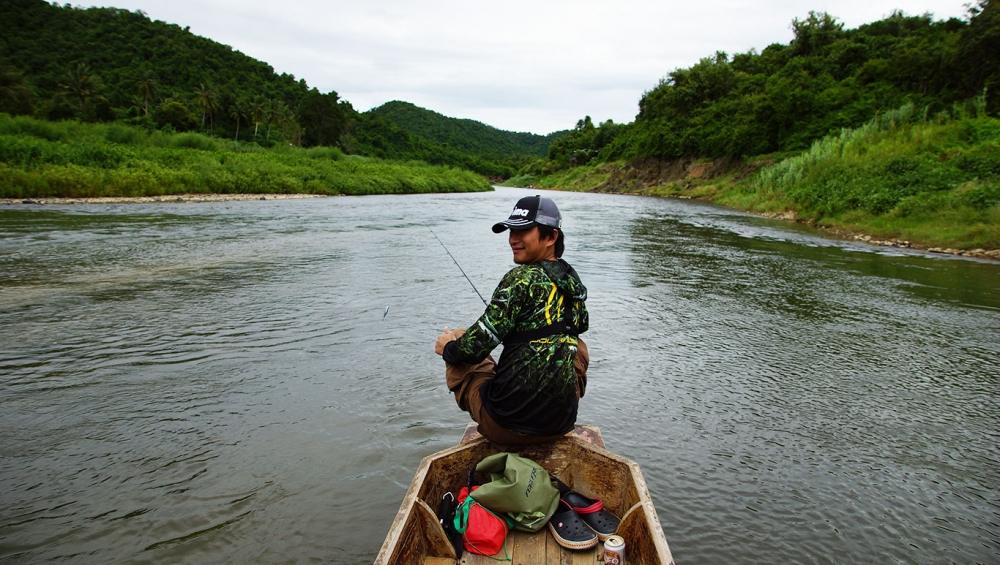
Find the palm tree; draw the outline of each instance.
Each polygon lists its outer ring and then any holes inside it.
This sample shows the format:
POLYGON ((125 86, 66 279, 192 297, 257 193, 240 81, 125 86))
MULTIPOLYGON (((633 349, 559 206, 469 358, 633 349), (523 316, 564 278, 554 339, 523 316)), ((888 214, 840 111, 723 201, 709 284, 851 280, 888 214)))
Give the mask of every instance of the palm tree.
POLYGON ((154 101, 156 84, 154 79, 146 78, 136 82, 139 96, 142 104, 142 111, 144 116, 148 117, 150 104, 154 101))
POLYGON ((214 111, 218 109, 218 104, 216 95, 214 91, 203 83, 201 83, 196 87, 195 92, 198 103, 202 110, 201 127, 204 131, 205 125, 207 115, 213 130, 214 128, 214 111))
POLYGON ((65 94, 73 98, 78 102, 80 115, 86 115, 91 101, 97 97, 103 85, 100 79, 87 64, 81 62, 70 68, 59 87, 65 94))
POLYGON ((263 122, 267 113, 267 100, 258 95, 250 102, 249 111, 254 123, 254 138, 257 139, 260 124, 263 122))
POLYGON ((234 141, 238 141, 239 136, 240 124, 241 118, 245 117, 247 113, 246 110, 246 103, 242 100, 234 100, 232 104, 229 106, 228 115, 236 121, 236 130, 234 138, 234 141))
POLYGON ((283 140, 290 141, 296 145, 301 145, 301 129, 298 124, 294 112, 282 101, 280 100, 274 103, 274 112, 273 119, 275 124, 279 130, 283 140))
POLYGON ((267 131, 266 129, 265 139, 269 140, 270 133, 272 124, 277 124, 279 129, 281 129, 283 125, 287 115, 291 113, 286 104, 280 100, 269 100, 268 102, 267 131))

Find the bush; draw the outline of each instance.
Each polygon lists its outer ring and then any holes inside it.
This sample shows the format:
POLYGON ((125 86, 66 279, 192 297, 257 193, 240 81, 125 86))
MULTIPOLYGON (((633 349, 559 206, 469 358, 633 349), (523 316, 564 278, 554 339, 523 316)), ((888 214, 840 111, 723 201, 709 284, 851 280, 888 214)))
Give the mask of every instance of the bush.
POLYGON ((224 143, 217 139, 204 135, 196 133, 184 133, 173 136, 171 140, 171 145, 175 147, 201 150, 208 151, 212 151, 221 150, 224 143))
POLYGON ((319 146, 310 148, 304 150, 306 156, 314 159, 341 160, 344 156, 343 152, 338 148, 334 147, 319 146))
POLYGON ((106 127, 105 132, 105 139, 110 142, 125 145, 136 145, 146 140, 148 136, 147 133, 138 128, 115 124, 111 124, 106 127))
POLYGON ((253 144, 234 143, 195 133, 170 134, 162 131, 148 131, 119 124, 100 125, 71 122, 49 124, 38 120, 0 115, 0 183, 0 195, 8 197, 50 196, 133 196, 171 194, 186 192, 337 193, 358 194, 482 190, 491 189, 486 179, 471 172, 414 161, 407 163, 344 156, 338 149, 325 147, 303 149, 280 145, 268 150, 253 144))
POLYGON ((49 141, 58 141, 66 138, 67 134, 67 128, 65 123, 56 123, 39 120, 28 117, 11 117, 4 114, 0 120, 0 134, 20 135, 29 136, 49 141))

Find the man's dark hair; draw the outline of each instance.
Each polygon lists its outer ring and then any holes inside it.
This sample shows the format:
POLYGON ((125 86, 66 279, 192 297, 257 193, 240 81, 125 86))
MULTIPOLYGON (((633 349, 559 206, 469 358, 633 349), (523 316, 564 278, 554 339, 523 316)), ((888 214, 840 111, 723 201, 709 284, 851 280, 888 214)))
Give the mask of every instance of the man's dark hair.
POLYGON ((549 239, 558 230, 558 237, 555 244, 555 256, 560 259, 564 251, 564 235, 562 231, 552 227, 543 225, 538 225, 540 238, 549 239))

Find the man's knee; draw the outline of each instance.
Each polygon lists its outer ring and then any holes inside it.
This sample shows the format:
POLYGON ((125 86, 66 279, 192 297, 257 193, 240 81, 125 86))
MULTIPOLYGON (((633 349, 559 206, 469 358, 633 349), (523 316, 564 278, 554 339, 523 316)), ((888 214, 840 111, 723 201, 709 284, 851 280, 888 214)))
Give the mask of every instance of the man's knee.
POLYGON ((475 420, 482 407, 480 389, 485 382, 495 376, 495 362, 490 356, 477 364, 446 364, 446 383, 449 389, 455 396, 456 403, 462 410, 470 413, 475 420))

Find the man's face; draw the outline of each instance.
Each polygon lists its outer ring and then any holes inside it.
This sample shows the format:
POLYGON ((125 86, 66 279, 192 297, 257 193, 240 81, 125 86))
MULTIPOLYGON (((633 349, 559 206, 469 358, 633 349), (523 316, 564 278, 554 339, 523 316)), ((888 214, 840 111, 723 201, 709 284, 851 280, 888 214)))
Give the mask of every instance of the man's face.
POLYGON ((541 237, 538 226, 532 226, 531 228, 522 230, 509 230, 509 243, 512 249, 514 262, 518 264, 528 264, 555 258, 555 248, 556 235, 546 240, 541 237))

